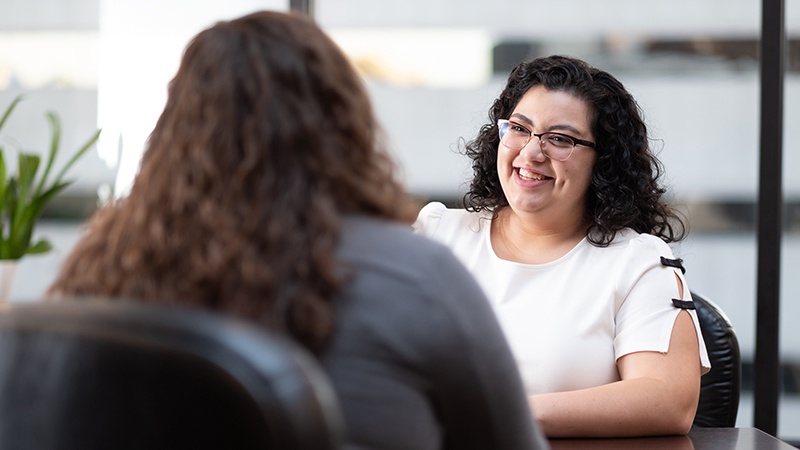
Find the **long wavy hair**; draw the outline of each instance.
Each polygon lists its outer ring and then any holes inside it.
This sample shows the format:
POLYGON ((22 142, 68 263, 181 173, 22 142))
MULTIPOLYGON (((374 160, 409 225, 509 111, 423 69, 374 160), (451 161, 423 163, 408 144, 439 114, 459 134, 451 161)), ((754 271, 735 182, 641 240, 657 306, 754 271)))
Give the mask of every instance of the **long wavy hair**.
POLYGON ((489 122, 482 126, 477 137, 467 143, 464 152, 472 161, 473 175, 468 192, 463 197, 464 206, 471 211, 491 211, 495 214, 508 203, 501 186, 497 170, 497 154, 500 141, 496 120, 508 118, 524 94, 535 86, 542 86, 548 90, 566 92, 587 103, 591 112, 590 123, 596 142, 597 159, 593 171, 586 204, 585 217, 589 225, 586 236, 594 246, 608 246, 617 232, 627 227, 639 232, 656 235, 666 242, 674 242, 685 238, 686 228, 680 215, 670 207, 665 199, 666 189, 660 183, 664 168, 650 147, 646 128, 639 106, 633 97, 615 77, 580 60, 562 56, 549 56, 522 63, 515 67, 510 74, 505 87, 489 111, 489 122))
POLYGON ((185 50, 179 70, 169 86, 167 103, 150 137, 137 178, 127 197, 98 211, 89 222, 85 236, 78 242, 49 291, 54 296, 98 296, 204 307, 254 319, 291 335, 313 351, 320 351, 334 330, 332 300, 347 280, 336 253, 342 215, 357 214, 410 223, 416 215, 395 173, 363 83, 341 51, 311 20, 299 15, 260 11, 231 21, 220 22, 196 35, 185 50))

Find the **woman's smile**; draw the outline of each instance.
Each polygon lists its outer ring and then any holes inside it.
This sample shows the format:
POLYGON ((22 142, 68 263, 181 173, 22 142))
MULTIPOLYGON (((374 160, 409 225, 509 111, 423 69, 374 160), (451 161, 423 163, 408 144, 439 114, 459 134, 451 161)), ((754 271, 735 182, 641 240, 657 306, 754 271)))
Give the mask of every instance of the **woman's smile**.
POLYGON ((542 174, 528 169, 522 168, 516 168, 517 174, 521 180, 526 181, 543 181, 550 178, 542 174))

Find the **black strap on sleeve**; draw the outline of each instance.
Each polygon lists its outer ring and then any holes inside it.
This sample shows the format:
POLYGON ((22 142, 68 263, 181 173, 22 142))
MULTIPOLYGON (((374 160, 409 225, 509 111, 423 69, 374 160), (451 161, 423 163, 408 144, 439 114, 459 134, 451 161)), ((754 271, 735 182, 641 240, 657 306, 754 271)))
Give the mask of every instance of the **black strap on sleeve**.
POLYGON ((667 266, 678 268, 681 270, 682 274, 686 274, 686 270, 683 265, 683 260, 679 258, 677 259, 669 259, 662 256, 660 259, 661 259, 661 264, 667 266))
POLYGON ((688 301, 676 299, 672 299, 673 305, 678 308, 689 310, 692 310, 696 309, 695 305, 693 301, 688 301))

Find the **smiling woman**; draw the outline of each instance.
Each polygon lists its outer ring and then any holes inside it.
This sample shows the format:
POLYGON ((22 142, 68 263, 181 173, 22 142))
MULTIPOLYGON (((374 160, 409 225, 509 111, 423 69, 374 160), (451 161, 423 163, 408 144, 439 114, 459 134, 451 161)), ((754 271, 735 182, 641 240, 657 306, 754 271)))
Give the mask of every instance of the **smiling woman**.
MULTIPOLYGON (((510 115, 511 120, 524 123, 550 136, 546 141, 541 138, 524 142, 518 141, 509 146, 508 133, 497 150, 497 171, 501 187, 510 206, 502 215, 502 221, 515 220, 529 214, 536 214, 536 218, 531 217, 531 223, 543 229, 562 229, 562 233, 571 233, 571 238, 564 236, 563 245, 559 245, 560 254, 553 254, 554 249, 537 247, 525 248, 523 244, 537 245, 536 241, 523 239, 517 240, 502 232, 497 234, 501 248, 512 250, 508 253, 500 254, 501 258, 531 263, 546 262, 543 257, 555 259, 573 247, 585 236, 584 213, 586 209, 587 192, 597 154, 584 145, 581 151, 573 152, 577 143, 567 133, 593 139, 589 120, 591 116, 589 106, 577 97, 563 91, 552 91, 537 85, 524 94, 510 115)), ((520 134, 530 131, 518 124, 517 129, 526 130, 520 134)), ((517 227, 512 226, 503 230, 510 231, 517 227)), ((593 146, 590 141, 580 140, 593 146)))
POLYGON ((530 407, 550 437, 628 436, 688 433, 697 406, 701 374, 710 367, 696 313, 691 308, 691 297, 679 263, 667 243, 683 238, 683 224, 662 198, 666 191, 660 184, 661 165, 648 146, 647 131, 636 102, 615 77, 577 59, 554 56, 519 64, 511 73, 505 88, 490 110, 489 121, 465 148, 473 162, 474 176, 464 200, 466 210, 447 209, 440 203, 431 203, 419 213, 416 231, 448 245, 471 271, 491 300, 513 350, 526 387, 530 407))

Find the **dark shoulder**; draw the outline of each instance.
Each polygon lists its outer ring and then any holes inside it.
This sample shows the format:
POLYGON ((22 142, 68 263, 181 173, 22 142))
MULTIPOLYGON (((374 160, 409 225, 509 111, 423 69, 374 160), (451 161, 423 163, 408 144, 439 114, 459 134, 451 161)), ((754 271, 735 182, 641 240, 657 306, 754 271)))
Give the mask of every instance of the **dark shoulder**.
POLYGON ((414 234, 411 226, 383 220, 359 216, 350 216, 343 221, 338 255, 342 260, 354 263, 365 263, 379 267, 386 266, 396 268, 408 265, 419 268, 434 263, 455 264, 461 267, 449 249, 442 244, 420 235, 414 234))
POLYGON ((497 330, 488 301, 474 278, 448 247, 440 243, 413 233, 411 227, 368 218, 348 218, 343 225, 339 255, 340 261, 352 276, 346 292, 343 297, 350 307, 357 305, 364 311, 372 311, 372 321, 383 315, 393 322, 399 317, 414 317, 420 326, 403 332, 417 334, 426 348, 431 346, 425 324, 441 330, 441 337, 435 348, 470 341, 475 333, 486 336, 497 330))
POLYGON ((465 267, 446 246, 431 239, 413 233, 411 227, 386 221, 360 217, 349 217, 343 224, 338 256, 342 264, 355 276, 360 291, 380 289, 385 292, 390 289, 407 302, 435 303, 438 309, 454 311, 471 309, 471 305, 478 303, 477 309, 484 309, 486 300, 475 280, 465 267))

